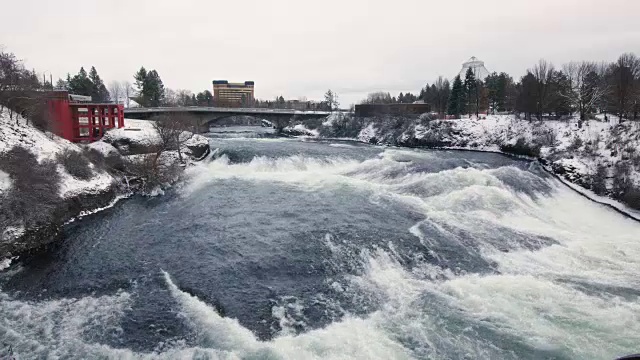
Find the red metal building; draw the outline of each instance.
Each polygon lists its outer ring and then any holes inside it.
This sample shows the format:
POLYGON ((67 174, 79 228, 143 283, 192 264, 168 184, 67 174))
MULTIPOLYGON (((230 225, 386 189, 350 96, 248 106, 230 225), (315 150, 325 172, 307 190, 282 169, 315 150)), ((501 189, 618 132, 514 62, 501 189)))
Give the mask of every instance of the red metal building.
POLYGON ((123 105, 112 103, 99 103, 91 102, 91 97, 70 94, 66 91, 54 91, 47 101, 49 112, 52 117, 53 123, 55 127, 54 131, 60 136, 73 142, 92 142, 100 139, 107 130, 114 128, 120 128, 124 127, 124 109, 123 105))

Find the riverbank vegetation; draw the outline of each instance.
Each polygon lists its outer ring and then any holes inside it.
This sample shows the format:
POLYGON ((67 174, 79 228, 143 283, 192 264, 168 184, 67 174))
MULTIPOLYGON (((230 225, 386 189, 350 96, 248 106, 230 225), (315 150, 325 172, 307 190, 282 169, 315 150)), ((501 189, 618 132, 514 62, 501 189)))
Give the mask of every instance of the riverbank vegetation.
POLYGON ((507 73, 493 73, 482 79, 476 79, 474 71, 468 70, 463 78, 457 76, 451 84, 444 76, 421 89, 418 94, 401 93, 396 97, 387 92, 372 92, 360 103, 385 105, 402 103, 423 102, 431 105, 432 112, 419 115, 400 114, 359 117, 352 113, 336 113, 324 122, 305 122, 286 128, 301 134, 307 128, 306 135, 336 138, 354 138, 368 143, 415 147, 447 147, 497 151, 541 159, 555 173, 600 195, 606 195, 640 210, 640 58, 628 52, 610 64, 576 60, 558 67, 542 59, 524 73, 517 81, 507 73))

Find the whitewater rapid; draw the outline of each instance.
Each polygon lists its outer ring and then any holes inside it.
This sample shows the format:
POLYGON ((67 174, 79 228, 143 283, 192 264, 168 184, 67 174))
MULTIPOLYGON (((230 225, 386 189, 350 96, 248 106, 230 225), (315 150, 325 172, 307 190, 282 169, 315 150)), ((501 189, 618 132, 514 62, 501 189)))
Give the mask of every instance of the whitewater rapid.
MULTIPOLYGON (((347 144, 330 144, 315 153, 274 156, 257 154, 248 161, 232 161, 233 154, 218 151, 217 158, 187 170, 187 181, 175 191, 182 205, 205 198, 209 188, 242 184, 244 192, 267 185, 273 200, 273 213, 296 215, 291 203, 319 214, 332 211, 340 215, 333 222, 345 221, 345 232, 326 231, 324 235, 301 240, 313 245, 326 268, 321 283, 324 290, 312 295, 288 294, 276 298, 268 315, 278 325, 272 338, 262 339, 238 319, 222 315, 221 307, 184 288, 171 271, 158 266, 147 275, 170 297, 172 310, 192 334, 188 339, 172 338, 150 350, 135 350, 110 344, 103 339, 127 336, 120 323, 131 311, 139 294, 135 283, 111 294, 51 299, 22 299, 4 291, 0 293, 0 339, 25 358, 235 359, 607 359, 640 351, 640 224, 598 204, 594 204, 538 169, 536 163, 516 162, 494 154, 497 163, 457 157, 457 153, 375 148, 375 156, 352 157, 359 147, 347 144), (360 233, 377 222, 410 216, 400 239, 381 233, 375 243, 360 239, 360 233), (365 200, 369 216, 354 211, 358 206, 339 212, 335 204, 350 204, 355 193, 365 200), (318 327, 309 316, 309 308, 320 308, 329 322, 318 327), (335 196, 334 208, 326 206, 319 197, 335 196), (364 224, 361 230, 350 230, 349 224, 364 224)), ((256 218, 241 218, 259 235, 261 224, 272 232, 289 230, 301 226, 295 222, 259 223, 264 214, 256 204, 256 218)), ((5 271, 5 278, 24 270, 17 264, 5 271)), ((316 231, 323 226, 323 219, 313 223, 316 231)), ((238 202, 253 200, 236 197, 238 202)))

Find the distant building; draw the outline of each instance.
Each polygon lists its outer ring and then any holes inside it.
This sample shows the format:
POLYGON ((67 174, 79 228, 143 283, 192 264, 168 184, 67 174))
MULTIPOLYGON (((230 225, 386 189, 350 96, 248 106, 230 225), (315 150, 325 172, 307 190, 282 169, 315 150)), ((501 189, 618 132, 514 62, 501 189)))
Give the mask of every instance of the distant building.
POLYGON ((92 142, 100 139, 104 134, 108 130, 116 127, 120 128, 124 127, 124 109, 123 105, 112 103, 108 103, 92 102, 90 96, 86 96, 70 94, 66 91, 52 91, 47 96, 47 102, 49 114, 52 120, 53 132, 66 139, 75 142, 92 142))
POLYGON ((254 89, 255 83, 252 81, 246 81, 243 83, 230 83, 226 80, 213 80, 213 94, 215 106, 222 107, 236 107, 251 106, 254 101, 254 89))
POLYGON ((21 91, 14 96, 9 97, 9 106, 22 115, 28 111, 36 110, 35 116, 47 130, 61 137, 73 142, 92 142, 100 139, 107 130, 117 127, 124 127, 124 116, 123 105, 107 102, 94 102, 90 96, 71 94, 66 90, 34 90, 30 91, 21 91))
POLYGON ((475 57, 471 57, 467 62, 463 63, 462 68, 459 75, 464 82, 464 80, 467 72, 470 67, 474 73, 476 79, 484 81, 485 78, 489 75, 489 71, 486 68, 484 62, 480 60, 475 57))

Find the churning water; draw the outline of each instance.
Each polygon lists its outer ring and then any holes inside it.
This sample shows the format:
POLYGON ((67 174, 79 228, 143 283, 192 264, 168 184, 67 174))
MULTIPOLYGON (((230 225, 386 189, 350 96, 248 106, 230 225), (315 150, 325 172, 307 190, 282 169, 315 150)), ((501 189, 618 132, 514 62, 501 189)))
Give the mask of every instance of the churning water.
POLYGON ((0 273, 0 351, 12 346, 17 358, 226 359, 608 359, 640 351, 640 224, 587 200, 541 172, 535 164, 494 154, 381 148, 352 143, 233 137, 227 132, 211 138, 214 158, 188 170, 186 182, 161 198, 132 198, 109 210, 69 225, 59 246, 45 253, 22 259, 0 273))

